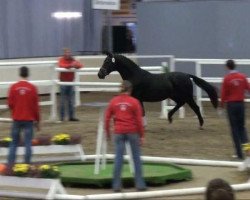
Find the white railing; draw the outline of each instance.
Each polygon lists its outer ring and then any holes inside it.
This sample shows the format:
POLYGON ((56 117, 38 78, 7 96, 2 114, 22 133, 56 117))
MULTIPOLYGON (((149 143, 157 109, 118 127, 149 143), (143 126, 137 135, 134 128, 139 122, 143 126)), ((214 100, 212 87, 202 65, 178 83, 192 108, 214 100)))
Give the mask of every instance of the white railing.
MULTIPOLYGON (((225 64, 228 59, 199 59, 181 58, 174 58, 175 64, 179 62, 185 63, 190 62, 194 63, 195 65, 195 74, 196 76, 205 80, 211 83, 222 83, 223 77, 203 77, 202 74, 202 66, 207 65, 225 65, 225 64)), ((196 101, 199 107, 200 107, 201 113, 203 113, 203 110, 202 101, 211 101, 209 100, 211 99, 202 97, 202 89, 197 86, 196 87, 196 101)), ((250 66, 250 59, 234 59, 234 60, 238 66, 239 65, 250 66)), ((175 71, 175 65, 170 65, 171 71, 175 71)), ((250 99, 246 99, 246 102, 250 102, 250 99)))
MULTIPOLYGON (((83 75, 90 76, 96 75, 100 67, 92 68, 93 67, 88 67, 78 70, 71 70, 77 72, 76 78, 75 82, 71 83, 65 82, 59 82, 57 79, 57 72, 63 71, 65 69, 56 69, 57 60, 52 60, 50 61, 14 61, 12 62, 0 61, 0 70, 5 70, 5 73, 0 73, 1 74, 0 78, 2 82, 0 82, 0 88, 9 88, 10 85, 18 80, 18 68, 24 65, 30 67, 31 72, 33 68, 40 69, 46 71, 46 75, 50 74, 44 78, 48 80, 41 80, 40 73, 35 77, 31 75, 32 79, 40 79, 38 80, 30 80, 37 86, 49 86, 50 89, 46 90, 47 95, 49 92, 50 97, 49 101, 40 102, 40 105, 48 105, 51 107, 50 112, 50 119, 57 119, 57 100, 56 102, 57 85, 72 85, 76 86, 76 105, 80 105, 80 91, 118 91, 120 83, 118 82, 85 82, 87 81, 80 82, 79 78, 83 75), (7 69, 16 70, 12 73, 8 74, 6 71, 7 69), (47 65, 48 69, 44 69, 47 65), (14 78, 12 77, 14 72, 14 78), (8 79, 8 81, 2 81, 8 79), (79 87, 83 85, 85 87, 79 87)), ((170 55, 143 55, 139 56, 127 56, 130 58, 158 58, 167 59, 165 63, 174 64, 173 60, 174 56, 170 55)), ((102 59, 102 60, 106 58, 106 56, 88 56, 80 57, 80 56, 76 59, 87 59, 91 60, 102 59)), ((158 66, 156 67, 144 67, 142 68, 147 69, 152 73, 161 73, 162 67, 158 66)), ((0 109, 6 109, 8 105, 4 104, 5 105, 0 105, 0 109)), ((6 121, 10 121, 10 118, 0 118, 0 120, 6 121)), ((4 97, 8 97, 6 93, 4 97)), ((167 107, 168 109, 173 108, 171 107, 167 107)), ((166 108, 164 106, 164 113, 166 108)))
MULTIPOLYGON (((120 85, 120 83, 118 82, 104 82, 103 80, 99 82, 82 82, 82 84, 77 86, 85 86, 83 87, 77 87, 76 90, 76 104, 77 106, 81 105, 80 94, 80 92, 87 91, 100 91, 104 92, 115 91, 119 91, 120 85)), ((93 75, 97 76, 97 74, 99 70, 99 68, 86 68, 86 70, 85 71, 83 67, 83 70, 77 73, 75 81, 78 82, 80 82, 80 77, 83 76, 88 76, 93 75)), ((164 72, 162 66, 148 66, 146 67, 141 67, 141 68, 150 72, 151 73, 155 73, 155 74, 164 72)), ((112 75, 118 75, 118 72, 112 72, 112 75)))
MULTIPOLYGON (((15 70, 16 76, 13 81, 4 81, 0 82, 0 88, 5 88, 9 87, 9 85, 18 80, 18 74, 17 70, 20 66, 25 65, 31 68, 40 69, 45 70, 46 66, 48 68, 46 72, 46 78, 42 80, 39 74, 34 78, 39 80, 32 80, 31 82, 38 86, 49 86, 49 89, 45 92, 50 94, 50 99, 47 101, 40 102, 40 105, 48 105, 51 107, 50 112, 50 119, 56 119, 57 115, 57 105, 56 101, 57 85, 72 85, 76 86, 76 105, 81 105, 80 96, 80 92, 85 91, 118 91, 120 83, 118 82, 93 81, 80 81, 80 76, 96 76, 99 69, 99 67, 86 67, 82 69, 78 70, 71 70, 76 72, 76 81, 72 83, 62 82, 57 81, 57 73, 65 70, 58 67, 55 71, 57 60, 53 60, 51 61, 34 61, 16 62, 12 62, 0 61, 0 70, 5 70, 5 73, 0 73, 0 79, 5 80, 7 75, 6 69, 11 70, 15 70)), ((178 63, 188 63, 192 62, 195 66, 195 75, 211 83, 215 83, 217 84, 222 82, 222 77, 208 77, 202 76, 202 67, 205 65, 224 65, 227 59, 201 59, 179 58, 175 58, 171 55, 144 55, 138 56, 127 56, 132 59, 143 58, 162 58, 167 60, 164 65, 168 64, 170 71, 175 71, 176 65, 178 63)), ((202 96, 202 90, 197 86, 196 95, 196 101, 202 112, 203 112, 202 101, 209 101, 209 99, 202 96)), ((166 118, 168 110, 173 108, 173 106, 168 106, 168 101, 163 101, 162 103, 161 116, 166 118)), ((152 73, 162 73, 162 66, 150 66, 141 68, 146 69, 152 73)), ((101 59, 101 61, 107 57, 105 56, 86 56, 82 57, 76 57, 79 58, 92 60, 101 59)), ((250 59, 235 59, 237 65, 250 65, 250 59)), ((5 109, 8 107, 5 105, 0 105, 0 109, 5 109)), ((184 112, 185 111, 181 110, 180 117, 184 117, 184 112)), ((115 72, 111 74, 115 75, 118 73, 115 72)), ((245 101, 250 102, 250 98, 245 101)), ((33 73, 31 78, 33 79, 33 73)))
MULTIPOLYGON (((55 71, 58 72, 67 72, 69 71, 76 72, 76 78, 74 82, 63 82, 57 81, 55 82, 59 85, 65 85, 76 86, 75 95, 76 102, 75 106, 79 106, 81 105, 80 92, 87 91, 109 92, 118 92, 120 89, 120 81, 118 82, 106 82, 102 81, 98 82, 81 82, 80 80, 80 76, 88 76, 86 77, 93 76, 97 76, 97 74, 99 70, 99 68, 91 68, 73 69, 67 70, 69 69, 56 68, 55 71)), ((150 72, 151 73, 163 73, 163 69, 164 70, 162 66, 148 66, 146 67, 141 67, 141 68, 150 72)), ((164 106, 163 108, 162 106, 161 116, 166 116, 167 109, 168 110, 173 108, 173 106, 164 106)), ((118 73, 113 71, 112 75, 118 75, 118 73)), ((180 116, 183 116, 183 113, 181 113, 180 116)))
MULTIPOLYGON (((47 79, 49 78, 49 80, 33 80, 29 81, 39 87, 40 86, 49 86, 49 92, 47 89, 45 93, 49 93, 50 97, 48 101, 43 101, 39 102, 39 105, 44 106, 50 106, 50 119, 55 119, 56 117, 56 86, 54 81, 55 73, 54 69, 55 67, 55 63, 57 63, 57 61, 24 61, 26 62, 20 61, 22 62, 17 61, 11 62, 1 61, 0 64, 0 71, 4 69, 4 73, 1 73, 1 79, 12 79, 12 81, 8 81, 0 82, 0 88, 9 88, 11 84, 15 83, 19 78, 18 77, 18 69, 22 66, 24 65, 31 68, 39 69, 46 72, 46 70, 49 71, 45 74, 47 79), (8 74, 7 70, 16 70, 15 71, 13 75, 11 71, 8 74), (50 74, 48 78, 47 74, 50 74)), ((40 74, 35 75, 31 75, 32 79, 41 79, 40 74)), ((6 109, 8 108, 6 104, 2 104, 1 106, 0 104, 0 109, 6 109)), ((6 121, 12 121, 8 118, 0 118, 1 120, 6 121)), ((5 98, 8 95, 6 94, 5 98)), ((32 74, 32 70, 30 70, 31 72, 32 74)))
MULTIPOLYGON (((34 81, 31 81, 29 82, 35 84, 33 85, 42 86, 52 86, 54 83, 54 81, 50 80, 38 80, 34 81)), ((5 87, 3 86, 9 87, 11 85, 15 83, 15 81, 11 81, 9 82, 0 82, 0 87, 5 87)), ((52 105, 53 103, 53 101, 49 100, 51 101, 45 101, 39 102, 39 105, 42 106, 52 105)), ((6 105, 0 105, 0 109, 5 109, 9 107, 6 105)))
MULTIPOLYGON (((80 92, 87 91, 94 91, 111 92, 115 92, 119 91, 120 82, 104 82, 103 80, 99 82, 81 82, 81 76, 91 76, 95 75, 96 76, 98 72, 100 67, 89 67, 87 68, 83 68, 78 70, 72 69, 69 71, 73 71, 77 72, 76 75, 75 81, 74 83, 66 82, 57 82, 57 84, 62 85, 75 85, 76 87, 75 91, 76 106, 77 106, 81 105, 80 92)), ((164 59, 168 59, 163 62, 162 61, 162 66, 143 66, 140 68, 147 70, 152 73, 162 73, 164 69, 162 68, 167 66, 171 70, 174 66, 174 56, 172 55, 129 55, 128 58, 133 59, 142 59, 140 58, 147 59, 160 59, 158 58, 164 59)), ((161 117, 166 119, 168 110, 172 109, 173 107, 172 105, 168 105, 166 100, 161 102, 161 117)), ((82 59, 80 58, 87 60, 105 59, 107 57, 105 56, 80 56, 76 58, 78 59, 82 59)), ((180 108, 180 117, 184 117, 184 108, 180 108)), ((59 72, 65 71, 65 69, 59 68, 57 68, 56 71, 59 72)), ((119 73, 115 72, 112 72, 112 75, 116 75, 119 73)))

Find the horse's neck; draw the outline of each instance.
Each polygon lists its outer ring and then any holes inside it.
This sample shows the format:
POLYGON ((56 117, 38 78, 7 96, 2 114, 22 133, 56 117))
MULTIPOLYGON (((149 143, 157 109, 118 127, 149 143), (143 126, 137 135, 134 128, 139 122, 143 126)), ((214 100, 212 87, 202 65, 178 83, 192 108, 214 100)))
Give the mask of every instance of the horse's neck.
POLYGON ((133 63, 130 65, 126 65, 123 63, 119 64, 118 65, 117 70, 121 76, 123 80, 133 80, 137 78, 138 78, 139 74, 141 70, 138 66, 133 63))

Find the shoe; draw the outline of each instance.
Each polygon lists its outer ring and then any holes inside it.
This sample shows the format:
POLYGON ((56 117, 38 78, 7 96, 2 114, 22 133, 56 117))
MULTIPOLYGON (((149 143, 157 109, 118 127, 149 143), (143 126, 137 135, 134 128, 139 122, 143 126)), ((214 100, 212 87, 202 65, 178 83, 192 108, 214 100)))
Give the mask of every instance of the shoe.
POLYGON ((147 190, 146 186, 145 188, 137 188, 137 191, 147 191, 147 190))
POLYGON ((246 164, 244 162, 238 166, 238 170, 241 171, 245 171, 247 168, 246 164))
POLYGON ((113 190, 116 194, 117 193, 121 192, 121 189, 115 189, 113 190))
POLYGON ((75 118, 70 118, 69 121, 81 121, 79 119, 75 118))
POLYGON ((232 155, 232 158, 235 160, 244 160, 244 158, 242 157, 240 157, 236 155, 232 155))

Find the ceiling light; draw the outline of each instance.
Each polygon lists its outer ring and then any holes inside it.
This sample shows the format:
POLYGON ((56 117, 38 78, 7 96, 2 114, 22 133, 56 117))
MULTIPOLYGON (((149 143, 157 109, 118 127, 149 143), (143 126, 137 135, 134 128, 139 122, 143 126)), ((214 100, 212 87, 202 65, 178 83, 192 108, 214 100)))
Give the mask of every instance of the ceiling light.
POLYGON ((58 19, 67 19, 80 18, 82 17, 82 13, 80 12, 53 12, 51 16, 58 19))

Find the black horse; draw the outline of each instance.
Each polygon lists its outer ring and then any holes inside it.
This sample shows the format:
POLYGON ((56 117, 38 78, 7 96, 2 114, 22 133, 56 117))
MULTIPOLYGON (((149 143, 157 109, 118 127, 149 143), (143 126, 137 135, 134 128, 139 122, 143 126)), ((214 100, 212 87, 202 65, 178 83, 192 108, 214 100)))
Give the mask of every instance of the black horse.
POLYGON ((176 106, 168 113, 168 119, 171 124, 172 120, 172 115, 182 106, 186 103, 191 107, 198 117, 200 126, 201 128, 204 122, 204 121, 199 108, 193 98, 193 85, 191 79, 200 87, 206 91, 214 107, 217 108, 218 104, 218 95, 215 87, 210 84, 204 80, 193 75, 185 73, 179 72, 174 72, 158 74, 153 74, 140 68, 139 66, 129 59, 124 56, 116 54, 107 53, 106 52, 107 56, 103 64, 98 73, 98 78, 103 79, 113 71, 118 71, 120 74, 123 80, 129 80, 133 85, 133 89, 132 96, 138 99, 141 103, 144 111, 143 102, 155 102, 164 100, 169 98, 176 102, 176 106))

